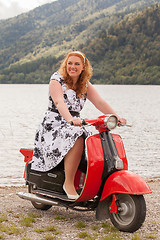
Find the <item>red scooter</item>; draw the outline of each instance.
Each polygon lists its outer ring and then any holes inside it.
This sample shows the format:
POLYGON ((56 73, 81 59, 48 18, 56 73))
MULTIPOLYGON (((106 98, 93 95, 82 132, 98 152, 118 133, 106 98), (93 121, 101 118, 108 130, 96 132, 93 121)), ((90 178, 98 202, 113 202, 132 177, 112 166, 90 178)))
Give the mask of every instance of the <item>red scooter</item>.
POLYGON ((142 225, 145 219, 146 213, 146 204, 143 195, 151 193, 150 188, 142 178, 136 174, 128 170, 128 165, 124 147, 121 137, 116 134, 111 134, 110 130, 114 129, 119 124, 117 117, 113 115, 103 115, 96 119, 88 120, 84 120, 84 124, 95 126, 99 133, 88 137, 85 142, 85 149, 87 156, 87 161, 82 158, 75 177, 75 187, 80 197, 75 201, 68 199, 63 189, 63 185, 65 177, 63 161, 55 168, 46 172, 40 172, 31 169, 33 150, 25 149, 21 149, 20 152, 25 156, 24 161, 26 162, 24 174, 26 185, 28 185, 28 193, 19 192, 18 196, 24 199, 30 200, 36 209, 46 210, 53 206, 57 206, 59 205, 79 211, 96 211, 96 218, 99 220, 104 220, 109 218, 115 227, 122 231, 129 232, 133 232, 139 229, 142 225))

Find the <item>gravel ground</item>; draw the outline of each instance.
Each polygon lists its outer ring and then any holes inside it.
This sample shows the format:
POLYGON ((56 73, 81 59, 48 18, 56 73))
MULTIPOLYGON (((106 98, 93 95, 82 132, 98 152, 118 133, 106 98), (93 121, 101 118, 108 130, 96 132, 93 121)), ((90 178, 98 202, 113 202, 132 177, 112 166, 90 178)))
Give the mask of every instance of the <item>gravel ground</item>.
POLYGON ((147 182, 152 190, 152 194, 145 195, 145 197, 147 208, 147 212, 146 219, 142 227, 135 233, 125 233, 117 231, 113 226, 109 220, 102 222, 95 220, 95 212, 86 212, 80 213, 60 207, 53 207, 47 211, 36 210, 30 202, 19 198, 15 193, 22 191, 27 192, 27 187, 0 187, 0 239, 21 240, 40 240, 64 239, 68 240, 73 239, 104 239, 112 240, 110 239, 142 240, 153 239, 160 240, 160 180, 152 180, 147 182))

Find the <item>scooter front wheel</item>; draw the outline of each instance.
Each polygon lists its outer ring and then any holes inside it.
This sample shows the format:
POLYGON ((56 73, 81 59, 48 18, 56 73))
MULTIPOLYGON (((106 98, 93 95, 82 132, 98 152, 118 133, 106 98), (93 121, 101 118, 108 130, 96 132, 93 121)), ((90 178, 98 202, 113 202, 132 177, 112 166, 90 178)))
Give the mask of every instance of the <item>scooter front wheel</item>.
POLYGON ((146 205, 144 197, 141 195, 131 195, 123 194, 119 194, 117 195, 116 195, 118 199, 116 202, 118 209, 117 213, 116 214, 112 212, 109 211, 109 214, 111 221, 115 227, 119 229, 120 231, 129 232, 134 232, 139 229, 142 225, 145 219, 146 213, 146 205))
MULTIPOLYGON (((51 208, 53 206, 51 205, 47 205, 45 204, 32 201, 31 200, 32 205, 37 209, 43 210, 47 210, 51 208)), ((34 190, 34 185, 33 184, 29 184, 28 187, 28 192, 31 193, 32 193, 33 188, 34 190)))

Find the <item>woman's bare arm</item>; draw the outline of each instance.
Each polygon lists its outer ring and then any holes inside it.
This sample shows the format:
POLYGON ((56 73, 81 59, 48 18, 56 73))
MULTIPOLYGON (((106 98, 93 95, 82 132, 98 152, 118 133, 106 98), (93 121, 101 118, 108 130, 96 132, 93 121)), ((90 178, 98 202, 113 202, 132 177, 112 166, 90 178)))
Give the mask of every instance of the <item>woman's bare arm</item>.
POLYGON ((81 126, 82 124, 82 122, 80 118, 73 118, 69 111, 67 106, 64 101, 63 92, 61 84, 57 81, 55 80, 51 80, 49 84, 49 91, 53 101, 62 117, 68 122, 71 123, 72 121, 74 125, 77 126, 81 126))
POLYGON ((98 110, 105 114, 113 114, 117 116, 120 122, 121 121, 124 125, 126 124, 126 120, 124 118, 120 118, 111 106, 102 98, 94 87, 91 83, 89 83, 87 91, 87 97, 98 110))
POLYGON ((59 112, 66 121, 68 122, 72 121, 72 117, 73 118, 68 109, 64 101, 63 92, 61 84, 57 81, 55 80, 51 80, 49 84, 49 91, 53 101, 59 112))

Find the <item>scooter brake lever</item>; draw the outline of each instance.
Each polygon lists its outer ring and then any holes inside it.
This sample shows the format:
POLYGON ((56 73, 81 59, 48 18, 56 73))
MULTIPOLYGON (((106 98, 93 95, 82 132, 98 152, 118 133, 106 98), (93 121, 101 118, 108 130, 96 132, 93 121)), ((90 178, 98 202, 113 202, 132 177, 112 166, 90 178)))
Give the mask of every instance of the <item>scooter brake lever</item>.
POLYGON ((132 127, 132 125, 128 124, 122 124, 119 120, 118 123, 119 128, 121 126, 132 127))
POLYGON ((123 126, 129 127, 132 127, 132 125, 127 124, 123 126))

